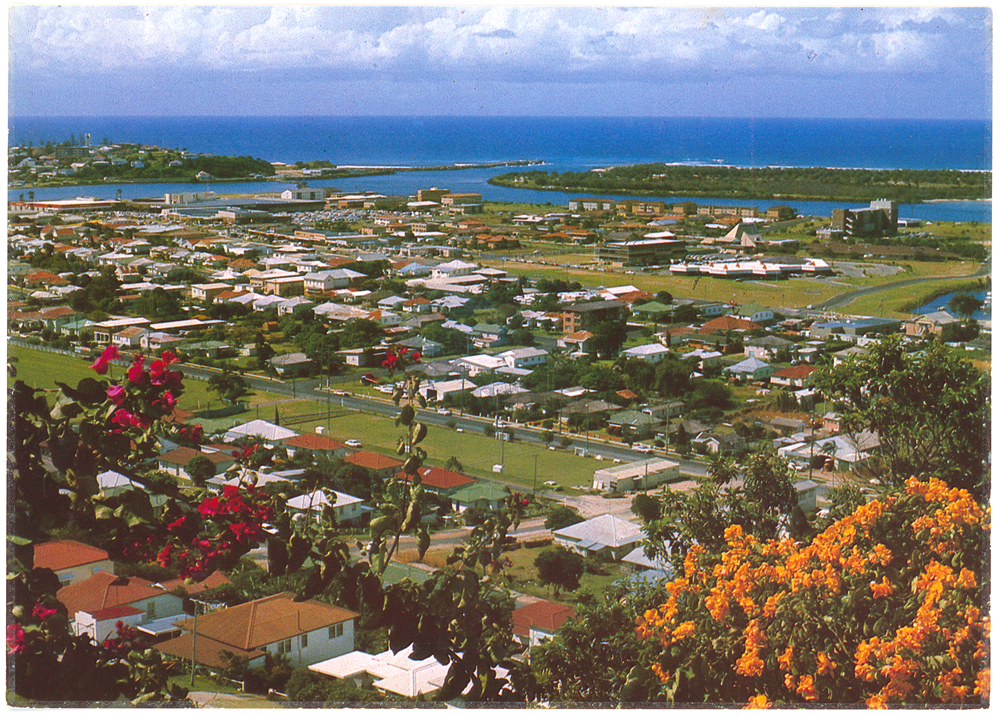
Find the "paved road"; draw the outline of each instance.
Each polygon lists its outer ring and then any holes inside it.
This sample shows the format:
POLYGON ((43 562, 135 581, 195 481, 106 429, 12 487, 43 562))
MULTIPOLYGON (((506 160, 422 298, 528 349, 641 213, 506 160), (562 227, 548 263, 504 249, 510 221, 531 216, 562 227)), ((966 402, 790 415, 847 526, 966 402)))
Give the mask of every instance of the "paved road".
MULTIPOLYGON (((845 306, 862 296, 913 285, 945 279, 950 277, 924 277, 893 282, 865 288, 852 290, 835 296, 822 303, 814 305, 814 309, 823 310, 829 310, 845 306)), ((983 263, 977 271, 969 275, 951 278, 956 280, 969 279, 991 275, 991 267, 990 263, 983 263)))

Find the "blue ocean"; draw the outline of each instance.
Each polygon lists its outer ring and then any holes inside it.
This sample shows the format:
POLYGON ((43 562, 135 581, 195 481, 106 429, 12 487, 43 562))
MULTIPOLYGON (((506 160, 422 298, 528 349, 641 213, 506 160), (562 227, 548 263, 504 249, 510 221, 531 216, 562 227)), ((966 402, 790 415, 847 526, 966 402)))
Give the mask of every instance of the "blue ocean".
MULTIPOLYGON (((133 142, 221 155, 251 156, 281 162, 327 160, 338 165, 387 166, 434 166, 538 159, 548 171, 584 170, 602 166, 655 162, 749 166, 815 166, 848 168, 984 170, 992 167, 990 122, 967 121, 716 118, 514 118, 446 117, 9 117, 9 145, 40 144, 91 135, 92 144, 133 142)), ((510 170, 495 168, 440 172, 411 172, 332 183, 345 190, 371 190, 388 194, 411 194, 420 187, 443 186, 456 191, 480 191, 486 200, 565 204, 570 194, 498 188, 486 183, 491 176, 510 170)), ((929 220, 990 221, 989 202, 945 202, 902 207, 900 215, 929 220)), ((138 184, 35 191, 39 199, 80 195, 112 197, 119 188, 126 197, 159 196, 177 185, 138 184)), ((274 183, 224 183, 225 192, 281 191, 274 183)), ((802 202, 795 207, 803 214, 827 214, 837 204, 802 202)))

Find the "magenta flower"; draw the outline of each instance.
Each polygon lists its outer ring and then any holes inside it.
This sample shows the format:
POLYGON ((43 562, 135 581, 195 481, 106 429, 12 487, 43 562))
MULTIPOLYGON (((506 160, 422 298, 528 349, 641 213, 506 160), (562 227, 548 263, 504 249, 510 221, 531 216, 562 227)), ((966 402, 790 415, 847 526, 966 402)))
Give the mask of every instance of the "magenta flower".
POLYGON ((139 364, 134 364, 129 368, 127 376, 129 382, 136 385, 140 385, 144 379, 144 371, 141 363, 139 364))
POLYGON ((178 361, 177 356, 173 352, 169 350, 162 351, 161 359, 165 366, 178 361))
POLYGON ((126 399, 127 395, 125 388, 120 385, 111 385, 106 392, 108 397, 115 405, 119 405, 126 399))
POLYGON ((164 392, 159 401, 163 403, 166 407, 170 408, 174 407, 177 403, 176 399, 169 390, 164 392))
POLYGON ((114 415, 111 422, 115 423, 124 428, 137 427, 144 428, 145 426, 141 419, 127 410, 125 409, 119 409, 114 415))
POLYGON ((103 375, 107 373, 109 362, 101 355, 94 363, 90 365, 90 368, 99 374, 103 375))
POLYGON ((107 361, 120 358, 119 351, 117 345, 108 345, 102 353, 101 358, 107 361))

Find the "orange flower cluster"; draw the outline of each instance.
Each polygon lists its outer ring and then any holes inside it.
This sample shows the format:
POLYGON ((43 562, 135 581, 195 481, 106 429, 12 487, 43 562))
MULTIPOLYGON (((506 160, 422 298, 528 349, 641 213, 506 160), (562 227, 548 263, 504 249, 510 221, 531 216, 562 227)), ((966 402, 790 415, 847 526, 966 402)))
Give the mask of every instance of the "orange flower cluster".
POLYGON ((702 700, 740 700, 759 708, 772 700, 841 702, 849 695, 874 707, 900 702, 969 702, 989 699, 989 671, 984 667, 990 622, 979 611, 982 588, 974 570, 955 564, 961 550, 981 544, 990 516, 966 491, 950 489, 941 480, 908 481, 904 496, 892 495, 871 502, 838 521, 803 546, 787 538, 762 543, 735 525, 725 530, 726 548, 713 564, 699 547, 689 553, 684 563, 684 577, 667 584, 668 601, 637 619, 637 635, 657 639, 665 650, 655 668, 668 675, 685 666, 704 666, 710 657, 730 667, 732 677, 704 678, 702 700), (914 565, 904 557, 926 556, 926 564, 914 565), (733 690, 746 691, 741 698, 733 690))

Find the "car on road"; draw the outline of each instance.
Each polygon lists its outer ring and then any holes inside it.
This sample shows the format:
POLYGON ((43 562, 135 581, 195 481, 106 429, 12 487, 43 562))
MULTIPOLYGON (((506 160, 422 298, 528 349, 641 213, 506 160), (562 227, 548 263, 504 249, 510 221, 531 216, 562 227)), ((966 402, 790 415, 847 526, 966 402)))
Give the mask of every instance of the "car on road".
POLYGON ((547 486, 553 487, 557 486, 557 482, 549 480, 544 482, 544 485, 547 486))
POLYGON ((340 390, 334 389, 333 391, 332 389, 332 394, 338 396, 344 396, 348 395, 348 392, 344 390, 340 390))
POLYGON ((439 408, 438 410, 437 408, 437 413, 444 416, 449 416, 453 413, 448 409, 444 408, 439 408))
POLYGON ((353 439, 349 439, 345 441, 345 445, 352 448, 361 448, 362 444, 359 440, 353 439))
POLYGON ((653 447, 649 445, 642 443, 637 443, 632 446, 633 449, 642 453, 650 453, 653 451, 653 447))

